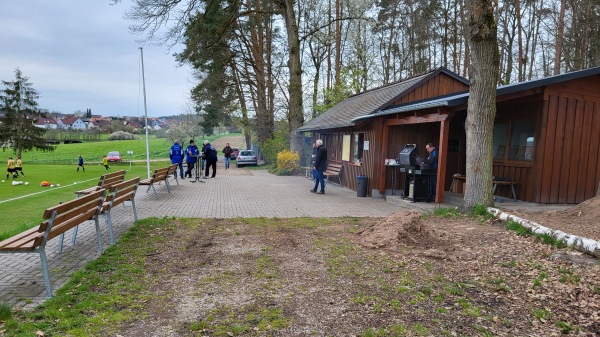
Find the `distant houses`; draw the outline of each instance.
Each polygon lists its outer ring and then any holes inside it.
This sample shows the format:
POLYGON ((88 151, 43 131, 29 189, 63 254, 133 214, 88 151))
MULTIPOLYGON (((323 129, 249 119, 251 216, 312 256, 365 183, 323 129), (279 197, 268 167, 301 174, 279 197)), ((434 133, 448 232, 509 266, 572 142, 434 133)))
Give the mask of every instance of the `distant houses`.
MULTIPOLYGON (((32 116, 29 118, 36 127, 50 130, 63 131, 73 131, 101 133, 110 133, 119 130, 123 130, 134 133, 143 133, 146 123, 145 118, 128 116, 122 117, 106 117, 99 115, 93 115, 88 118, 80 117, 73 114, 64 114, 53 112, 44 111, 45 117, 32 116)), ((167 131, 172 123, 178 119, 176 117, 172 118, 162 117, 160 118, 154 117, 147 120, 148 125, 147 128, 152 131, 167 131)), ((5 116, 4 112, 0 110, 0 122, 5 116)))
MULTIPOLYGON (((40 128, 52 130, 71 130, 84 132, 93 130, 103 132, 111 132, 116 128, 122 127, 129 130, 134 133, 143 132, 145 123, 144 118, 132 117, 124 117, 120 118, 108 117, 104 117, 100 115, 93 115, 89 118, 84 118, 73 115, 69 115, 51 114, 51 117, 34 119, 34 125, 40 128)), ((148 120, 148 130, 168 130, 171 121, 166 118, 152 118, 148 120)))

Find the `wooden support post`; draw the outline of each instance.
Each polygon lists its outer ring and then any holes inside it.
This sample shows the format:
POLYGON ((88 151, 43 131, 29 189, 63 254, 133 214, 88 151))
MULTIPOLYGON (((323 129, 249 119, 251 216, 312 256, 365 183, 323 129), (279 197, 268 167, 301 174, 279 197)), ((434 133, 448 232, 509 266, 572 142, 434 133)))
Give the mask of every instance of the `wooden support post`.
POLYGON ((444 189, 445 183, 448 152, 449 124, 451 123, 447 120, 442 120, 440 123, 440 134, 438 148, 438 162, 437 179, 436 190, 435 203, 442 203, 444 199, 444 189))
MULTIPOLYGON (((389 126, 384 125, 382 135, 382 143, 381 158, 387 158, 388 147, 389 133, 389 126)), ((378 189, 381 194, 385 194, 386 179, 387 175, 386 174, 386 167, 383 161, 379 163, 380 171, 380 175, 378 189)))

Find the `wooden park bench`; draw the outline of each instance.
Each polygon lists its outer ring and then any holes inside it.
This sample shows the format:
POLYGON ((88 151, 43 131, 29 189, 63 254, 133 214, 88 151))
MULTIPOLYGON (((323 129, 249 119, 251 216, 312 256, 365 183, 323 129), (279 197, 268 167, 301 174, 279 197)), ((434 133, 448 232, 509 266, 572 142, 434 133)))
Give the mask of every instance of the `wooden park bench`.
POLYGON ((140 181, 138 185, 149 186, 146 193, 150 192, 151 187, 154 193, 157 199, 158 197, 154 185, 159 184, 164 180, 168 193, 170 193, 170 185, 168 179, 172 173, 174 169, 173 170, 173 166, 178 164, 174 164, 167 167, 160 168, 155 170, 151 177, 140 181))
POLYGON ((75 193, 77 197, 84 195, 89 194, 103 188, 108 189, 111 185, 123 182, 126 173, 125 169, 120 171, 117 171, 105 174, 101 176, 97 186, 91 187, 83 190, 77 191, 75 193))
MULTIPOLYGON (((516 182, 502 178, 493 176, 493 188, 492 193, 494 196, 497 186, 510 186, 514 202, 518 200, 517 199, 515 188, 516 182)), ((449 191, 452 191, 456 181, 466 183, 466 176, 462 174, 458 173, 453 175, 453 178, 450 187, 449 191)))
POLYGON ((305 173, 305 177, 311 179, 313 179, 313 173, 312 175, 313 167, 307 166, 309 167, 301 167, 301 171, 302 169, 305 173))
POLYGON ((173 176, 177 184, 178 185, 179 185, 178 181, 178 177, 177 172, 178 174, 178 169, 179 165, 177 164, 171 164, 171 166, 169 166, 169 171, 167 175, 167 179, 173 176))
MULTIPOLYGON (((137 222, 137 212, 134 199, 140 180, 139 176, 130 180, 111 185, 107 190, 107 195, 103 202, 100 213, 104 215, 106 224, 108 228, 110 240, 110 245, 115 243, 112 225, 111 211, 116 205, 123 204, 129 200, 132 204, 134 218, 134 222, 137 222)), ((75 244, 77 233, 77 227, 75 227, 72 240, 72 244, 75 244)))
POLYGON ((55 206, 45 210, 43 216, 43 220, 40 225, 0 242, 0 253, 35 253, 39 254, 41 262, 47 298, 52 297, 52 290, 47 259, 45 249, 48 241, 89 220, 94 220, 95 224, 98 243, 98 251, 102 252, 103 249, 98 218, 104 201, 106 189, 101 189, 70 201, 55 206))
POLYGON ((325 171, 324 170, 323 175, 327 177, 325 181, 330 182, 330 178, 335 176, 338 180, 338 184, 341 185, 341 178, 340 176, 342 172, 343 166, 341 162, 329 162, 327 167, 325 171))

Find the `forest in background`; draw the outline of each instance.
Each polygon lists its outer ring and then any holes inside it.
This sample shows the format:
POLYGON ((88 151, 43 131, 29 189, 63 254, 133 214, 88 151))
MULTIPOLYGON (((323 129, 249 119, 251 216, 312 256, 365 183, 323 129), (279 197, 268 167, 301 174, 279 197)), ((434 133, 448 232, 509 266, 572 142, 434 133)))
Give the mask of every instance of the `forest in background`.
MULTIPOLYGON (((145 35, 146 40, 171 45, 182 42, 186 48, 175 56, 182 63, 189 64, 195 69, 198 83, 191 93, 198 112, 204 115, 207 121, 217 124, 224 119, 233 118, 248 136, 254 131, 260 144, 274 136, 276 120, 288 120, 286 132, 290 132, 348 96, 421 74, 437 67, 445 67, 469 79, 469 50, 465 28, 467 11, 464 0, 309 0, 302 1, 282 0, 216 1, 212 0, 137 0, 125 16, 132 21, 132 31, 145 35)), ((498 28, 498 40, 500 60, 498 84, 509 84, 597 66, 600 55, 600 0, 498 0, 494 5, 494 13, 498 28)))

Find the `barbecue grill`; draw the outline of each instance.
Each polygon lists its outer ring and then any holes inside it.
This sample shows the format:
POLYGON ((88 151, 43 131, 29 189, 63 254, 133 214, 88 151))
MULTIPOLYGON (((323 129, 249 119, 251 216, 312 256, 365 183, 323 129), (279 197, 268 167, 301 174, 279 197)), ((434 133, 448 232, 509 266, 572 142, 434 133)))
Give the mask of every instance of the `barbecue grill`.
POLYGON ((429 175, 436 174, 435 171, 429 171, 429 166, 421 163, 425 160, 417 154, 419 154, 417 144, 406 144, 404 148, 400 152, 397 160, 400 167, 400 172, 405 174, 404 185, 404 190, 403 197, 410 199, 413 201, 420 200, 427 200, 428 194, 429 175))

